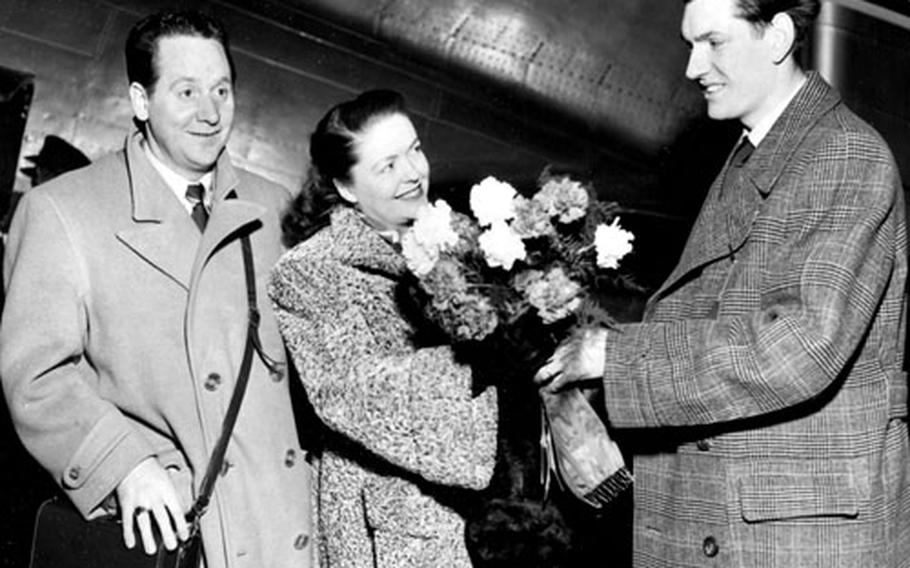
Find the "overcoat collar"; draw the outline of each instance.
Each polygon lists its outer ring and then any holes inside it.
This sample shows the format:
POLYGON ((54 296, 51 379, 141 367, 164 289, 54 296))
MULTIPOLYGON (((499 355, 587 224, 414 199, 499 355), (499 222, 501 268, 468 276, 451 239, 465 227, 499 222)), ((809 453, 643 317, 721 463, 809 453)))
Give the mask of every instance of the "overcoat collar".
POLYGON ((127 137, 124 151, 128 175, 133 224, 117 233, 117 237, 131 249, 180 285, 188 289, 211 255, 223 241, 241 227, 262 217, 267 210, 264 206, 243 199, 242 189, 238 187, 238 178, 225 151, 216 164, 213 188, 212 212, 205 232, 201 234, 182 205, 151 164, 140 144, 142 134, 134 128, 127 137))
POLYGON ((841 102, 839 94, 824 81, 815 71, 808 73, 807 81, 799 91, 764 139, 759 145, 745 166, 744 171, 755 188, 765 197, 770 194, 777 180, 805 138, 820 119, 841 102))
POLYGON ((380 273, 391 278, 400 278, 407 270, 404 258, 396 249, 396 247, 383 238, 378 232, 367 224, 355 210, 345 206, 340 206, 331 214, 331 240, 335 255, 340 262, 370 272, 380 273))
POLYGON ((713 183, 677 266, 652 299, 656 300, 689 274, 710 262, 735 253, 745 242, 764 201, 771 193, 782 172, 815 124, 834 107, 840 103, 840 96, 815 72, 809 72, 807 80, 745 164, 738 171, 730 165, 730 157, 713 183), (727 175, 739 176, 726 195, 720 195, 727 175))

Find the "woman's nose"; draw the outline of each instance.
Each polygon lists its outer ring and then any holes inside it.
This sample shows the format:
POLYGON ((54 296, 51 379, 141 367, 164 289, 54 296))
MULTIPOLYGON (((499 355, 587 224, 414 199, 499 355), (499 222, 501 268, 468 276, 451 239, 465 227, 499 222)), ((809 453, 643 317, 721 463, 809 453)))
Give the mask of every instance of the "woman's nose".
POLYGON ((409 180, 417 178, 421 176, 421 168, 416 159, 406 155, 402 159, 402 175, 404 178, 409 180))

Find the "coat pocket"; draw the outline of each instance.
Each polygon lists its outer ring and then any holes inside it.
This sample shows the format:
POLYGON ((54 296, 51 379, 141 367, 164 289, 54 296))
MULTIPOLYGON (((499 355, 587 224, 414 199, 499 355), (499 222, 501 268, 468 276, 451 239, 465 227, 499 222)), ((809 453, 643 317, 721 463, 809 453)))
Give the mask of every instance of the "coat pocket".
POLYGON ((858 495, 851 476, 846 470, 840 471, 785 473, 753 473, 739 480, 738 484, 742 517, 747 522, 754 523, 790 519, 821 517, 831 517, 854 518, 858 516, 858 495))

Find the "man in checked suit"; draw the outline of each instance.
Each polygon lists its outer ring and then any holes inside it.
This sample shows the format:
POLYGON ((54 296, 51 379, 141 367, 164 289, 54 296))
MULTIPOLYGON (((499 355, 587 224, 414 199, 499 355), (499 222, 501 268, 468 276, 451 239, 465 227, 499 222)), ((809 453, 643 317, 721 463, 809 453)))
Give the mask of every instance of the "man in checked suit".
POLYGON ((615 429, 636 428, 646 444, 634 450, 634 563, 636 567, 775 567, 864 568, 910 566, 910 458, 907 423, 907 378, 904 369, 907 257, 904 202, 895 162, 881 136, 844 106, 838 94, 817 74, 801 70, 793 54, 819 11, 819 2, 807 0, 687 0, 680 32, 691 50, 686 73, 703 90, 710 118, 739 120, 755 149, 751 156, 732 156, 711 188, 676 268, 648 303, 643 322, 588 332, 583 340, 561 346, 536 376, 545 389, 573 388, 593 379, 601 381, 609 423, 615 429))
POLYGON ((4 277, 8 292, 0 327, 0 375, 13 420, 22 441, 86 518, 115 509, 122 519, 125 544, 155 551, 152 529, 156 525, 169 550, 188 535, 184 516, 196 497, 232 395, 244 351, 249 316, 241 235, 250 237, 261 321, 258 329, 265 357, 254 356, 249 382, 209 507, 200 519, 207 568, 312 566, 309 472, 295 428, 282 341, 264 289, 268 271, 281 253, 279 216, 290 195, 283 188, 233 166, 225 149, 234 118, 234 69, 225 32, 219 23, 198 12, 166 12, 143 19, 129 32, 126 49, 129 92, 137 126, 127 136, 124 149, 30 191, 21 200, 10 230, 4 277))

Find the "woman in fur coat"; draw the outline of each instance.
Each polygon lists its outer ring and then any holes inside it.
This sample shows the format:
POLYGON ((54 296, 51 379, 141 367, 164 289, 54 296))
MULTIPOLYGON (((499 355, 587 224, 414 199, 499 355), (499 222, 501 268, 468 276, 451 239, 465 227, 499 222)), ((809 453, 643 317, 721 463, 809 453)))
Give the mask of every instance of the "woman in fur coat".
POLYGON ((465 521, 457 511, 466 490, 482 490, 489 482, 493 471, 496 442, 497 405, 495 391, 474 392, 470 367, 457 362, 448 346, 422 347, 420 334, 402 314, 394 292, 407 271, 398 243, 401 235, 427 201, 429 166, 400 94, 389 91, 368 91, 331 109, 319 123, 310 140, 311 178, 284 219, 285 239, 296 246, 282 257, 273 273, 270 292, 284 338, 314 410, 329 432, 318 470, 318 528, 323 567, 471 567, 465 544, 465 521))

